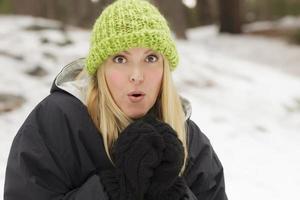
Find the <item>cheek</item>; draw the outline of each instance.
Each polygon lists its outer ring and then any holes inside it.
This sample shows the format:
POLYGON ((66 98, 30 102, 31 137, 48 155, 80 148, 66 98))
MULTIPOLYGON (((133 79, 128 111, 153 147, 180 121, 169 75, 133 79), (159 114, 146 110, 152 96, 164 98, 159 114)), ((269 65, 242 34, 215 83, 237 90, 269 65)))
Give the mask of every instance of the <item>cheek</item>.
POLYGON ((152 87, 156 89, 157 92, 160 89, 162 81, 163 75, 163 71, 162 69, 158 69, 156 70, 151 72, 150 71, 148 75, 150 83, 152 84, 149 84, 153 86, 152 87))
POLYGON ((121 72, 111 70, 106 73, 106 79, 108 86, 112 93, 116 93, 117 90, 121 91, 119 90, 124 87, 125 77, 124 79, 124 74, 120 73, 121 72))

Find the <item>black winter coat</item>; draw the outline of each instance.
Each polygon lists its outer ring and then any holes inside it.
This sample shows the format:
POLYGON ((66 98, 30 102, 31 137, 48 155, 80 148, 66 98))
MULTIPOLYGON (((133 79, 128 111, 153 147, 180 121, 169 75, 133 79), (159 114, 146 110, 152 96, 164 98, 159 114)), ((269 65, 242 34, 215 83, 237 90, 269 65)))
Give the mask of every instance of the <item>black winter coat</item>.
MULTIPOLYGON (((61 86, 63 81, 70 83, 72 75, 78 68, 82 68, 82 61, 77 61, 65 67, 62 71, 56 78, 51 90, 51 94, 38 104, 29 115, 19 130, 14 139, 11 147, 6 170, 4 190, 4 200, 109 200, 97 172, 104 169, 113 168, 105 152, 103 141, 101 136, 92 121, 88 113, 85 105, 78 99, 76 94, 64 89, 61 86)), ((187 191, 189 195, 189 200, 227 200, 225 190, 223 168, 207 137, 203 134, 194 122, 188 118, 186 122, 188 129, 188 147, 189 155, 186 169, 183 176, 187 184, 187 191)))

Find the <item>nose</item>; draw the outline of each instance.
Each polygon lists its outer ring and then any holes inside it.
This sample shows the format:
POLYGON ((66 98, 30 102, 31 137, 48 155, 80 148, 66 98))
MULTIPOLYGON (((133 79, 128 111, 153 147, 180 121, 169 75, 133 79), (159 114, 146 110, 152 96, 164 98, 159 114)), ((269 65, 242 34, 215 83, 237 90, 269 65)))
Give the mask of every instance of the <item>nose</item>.
POLYGON ((137 68, 134 68, 130 76, 130 82, 134 83, 135 84, 139 84, 143 82, 144 78, 144 76, 142 71, 139 67, 135 67, 137 68))

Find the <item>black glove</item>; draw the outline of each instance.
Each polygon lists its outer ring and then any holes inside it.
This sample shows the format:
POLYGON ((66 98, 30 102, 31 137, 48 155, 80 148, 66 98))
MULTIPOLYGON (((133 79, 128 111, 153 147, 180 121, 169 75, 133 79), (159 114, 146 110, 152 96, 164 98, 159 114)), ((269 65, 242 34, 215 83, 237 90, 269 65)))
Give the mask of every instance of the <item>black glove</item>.
POLYGON ((186 188, 185 183, 183 178, 178 176, 183 165, 184 161, 184 148, 181 141, 179 140, 175 131, 171 126, 166 123, 160 121, 156 119, 151 114, 143 118, 144 121, 152 125, 156 130, 163 138, 165 144, 165 148, 163 152, 161 163, 155 168, 153 177, 152 177, 150 186, 146 194, 146 199, 151 200, 166 200, 170 199, 175 200, 183 199, 186 192, 186 188))
POLYGON ((141 120, 137 120, 124 129, 113 146, 112 153, 112 158, 117 169, 102 171, 100 174, 104 186, 107 191, 109 196, 112 200, 129 199, 142 199, 150 184, 150 179, 153 175, 153 169, 158 166, 162 158, 163 149, 165 148, 165 144, 161 135, 157 133, 153 127, 141 120))
POLYGON ((99 172, 100 178, 101 176, 101 181, 104 187, 104 188, 108 195, 110 200, 120 200, 135 199, 133 196, 133 194, 128 186, 128 184, 126 184, 126 180, 124 174, 118 169, 114 168, 112 169, 102 170, 99 172))
MULTIPOLYGON (((148 200, 181 200, 188 199, 188 195, 186 189, 186 183, 184 179, 184 178, 177 176, 175 179, 174 183, 168 188, 165 187, 165 190, 161 190, 161 189, 155 191, 155 190, 150 191, 151 189, 145 194, 145 199, 148 200)), ((154 182, 150 187, 155 184, 154 182)))

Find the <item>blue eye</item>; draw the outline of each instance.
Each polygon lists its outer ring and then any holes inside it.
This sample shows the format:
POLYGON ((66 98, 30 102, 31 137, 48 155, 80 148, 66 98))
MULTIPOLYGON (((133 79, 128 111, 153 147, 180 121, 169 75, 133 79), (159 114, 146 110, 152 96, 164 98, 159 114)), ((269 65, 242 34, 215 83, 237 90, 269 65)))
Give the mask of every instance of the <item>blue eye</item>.
POLYGON ((149 55, 146 59, 148 63, 149 57, 150 59, 151 64, 152 63, 157 61, 158 60, 158 56, 157 56, 153 54, 149 55))
POLYGON ((113 60, 114 62, 118 63, 125 63, 126 61, 125 57, 120 55, 118 55, 114 57, 113 60), (119 62, 119 61, 120 61, 121 62, 119 62))

